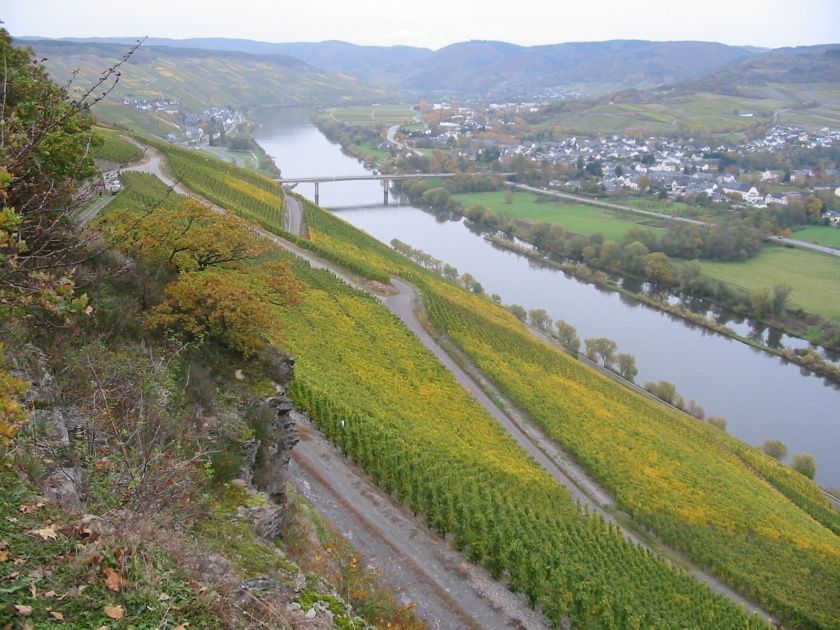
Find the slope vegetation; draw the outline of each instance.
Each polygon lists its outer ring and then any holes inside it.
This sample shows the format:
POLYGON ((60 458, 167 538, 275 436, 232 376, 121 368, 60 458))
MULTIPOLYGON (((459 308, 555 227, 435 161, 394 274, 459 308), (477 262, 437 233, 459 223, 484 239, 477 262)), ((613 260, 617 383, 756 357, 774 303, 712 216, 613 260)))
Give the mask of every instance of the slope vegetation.
MULTIPOLYGON (((315 68, 299 60, 279 55, 253 55, 244 53, 150 46, 143 45, 134 54, 124 68, 122 79, 113 93, 114 98, 176 99, 189 111, 199 112, 210 106, 278 106, 334 104, 359 100, 369 101, 383 98, 387 93, 350 77, 315 68)), ((21 41, 33 45, 38 55, 48 58, 47 67, 54 79, 61 84, 69 80, 74 70, 79 71, 73 85, 88 86, 127 51, 127 45, 44 40, 21 41)))

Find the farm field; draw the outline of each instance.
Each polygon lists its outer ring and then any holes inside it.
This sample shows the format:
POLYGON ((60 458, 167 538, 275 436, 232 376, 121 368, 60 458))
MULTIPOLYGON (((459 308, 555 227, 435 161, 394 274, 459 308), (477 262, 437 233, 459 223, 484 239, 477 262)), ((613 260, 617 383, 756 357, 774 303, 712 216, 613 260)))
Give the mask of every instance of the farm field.
POLYGON ((820 245, 837 248, 840 248, 840 228, 831 226, 810 225, 794 231, 790 238, 816 243, 820 245))
POLYGON ((777 246, 768 246, 763 248, 759 254, 744 262, 723 262, 701 261, 701 266, 705 272, 717 278, 751 291, 761 288, 771 288, 779 284, 789 284, 793 289, 789 299, 790 305, 808 312, 813 312, 836 322, 840 322, 840 257, 799 249, 777 246))
POLYGON ((521 192, 514 193, 512 203, 506 203, 506 192, 502 191, 460 194, 453 196, 466 208, 473 204, 483 205, 496 213, 504 214, 514 219, 537 222, 547 222, 561 225, 568 231, 586 235, 601 233, 606 239, 620 241, 629 230, 636 228, 645 228, 659 235, 665 232, 664 226, 652 225, 656 219, 626 214, 581 203, 568 203, 552 201, 540 202, 537 194, 521 192))
POLYGON ((734 97, 708 93, 696 93, 688 96, 665 99, 657 102, 633 103, 612 103, 598 102, 588 108, 561 112, 540 123, 539 127, 553 127, 568 132, 591 133, 664 133, 678 131, 701 133, 720 133, 741 131, 754 124, 771 122, 773 111, 789 105, 785 101, 767 98, 756 99, 734 97))
POLYGON ((346 124, 367 126, 372 125, 392 125, 412 122, 415 113, 409 105, 377 105, 373 106, 359 106, 339 108, 334 108, 327 110, 332 117, 341 122, 346 124))

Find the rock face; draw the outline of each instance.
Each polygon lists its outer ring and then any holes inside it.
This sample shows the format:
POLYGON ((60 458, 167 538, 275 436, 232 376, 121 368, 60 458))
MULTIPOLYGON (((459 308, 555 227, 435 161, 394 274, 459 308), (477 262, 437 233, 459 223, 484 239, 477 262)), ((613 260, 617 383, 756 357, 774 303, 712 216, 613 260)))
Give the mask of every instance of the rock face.
MULTIPOLYGON (((278 389, 278 393, 263 402, 257 414, 259 426, 256 432, 257 436, 241 447, 244 463, 242 477, 247 484, 268 495, 271 504, 258 521, 262 535, 268 538, 276 538, 280 533, 286 506, 286 485, 288 481, 288 468, 292 449, 299 441, 295 420, 296 410, 285 388, 282 384, 278 389)), ((293 361, 287 357, 282 363, 278 361, 278 372, 283 376, 284 386, 292 379, 293 361)))

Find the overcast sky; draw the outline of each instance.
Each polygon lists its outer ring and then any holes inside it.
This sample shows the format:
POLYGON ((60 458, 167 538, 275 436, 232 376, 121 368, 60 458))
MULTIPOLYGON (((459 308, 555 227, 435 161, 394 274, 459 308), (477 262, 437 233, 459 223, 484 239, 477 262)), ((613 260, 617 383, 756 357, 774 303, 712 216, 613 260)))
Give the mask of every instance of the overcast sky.
POLYGON ((496 39, 525 45, 613 39, 698 40, 771 47, 831 43, 840 41, 840 0, 827 0, 487 0, 122 0, 0 0, 0 17, 13 36, 33 35, 55 37, 130 36, 146 35, 160 37, 233 37, 275 42, 339 39, 361 44, 404 44, 439 48, 451 43, 472 39, 496 39))

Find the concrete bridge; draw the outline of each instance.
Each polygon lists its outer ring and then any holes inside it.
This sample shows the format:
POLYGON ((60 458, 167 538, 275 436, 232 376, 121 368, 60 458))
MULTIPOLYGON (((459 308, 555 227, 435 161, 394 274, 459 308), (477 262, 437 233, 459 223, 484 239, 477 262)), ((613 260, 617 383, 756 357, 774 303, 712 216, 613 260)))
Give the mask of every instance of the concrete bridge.
MULTIPOLYGON (((321 176, 280 178, 276 180, 282 185, 288 184, 295 185, 301 183, 314 183, 314 204, 319 205, 319 184, 327 182, 356 181, 381 181, 383 186, 383 197, 384 205, 388 205, 389 199, 389 185, 392 180, 437 178, 450 178, 460 175, 465 175, 464 173, 426 173, 404 174, 376 174, 355 175, 321 176)), ((510 177, 517 173, 507 172, 499 173, 489 172, 487 173, 465 173, 469 175, 486 175, 504 177, 510 177)))

